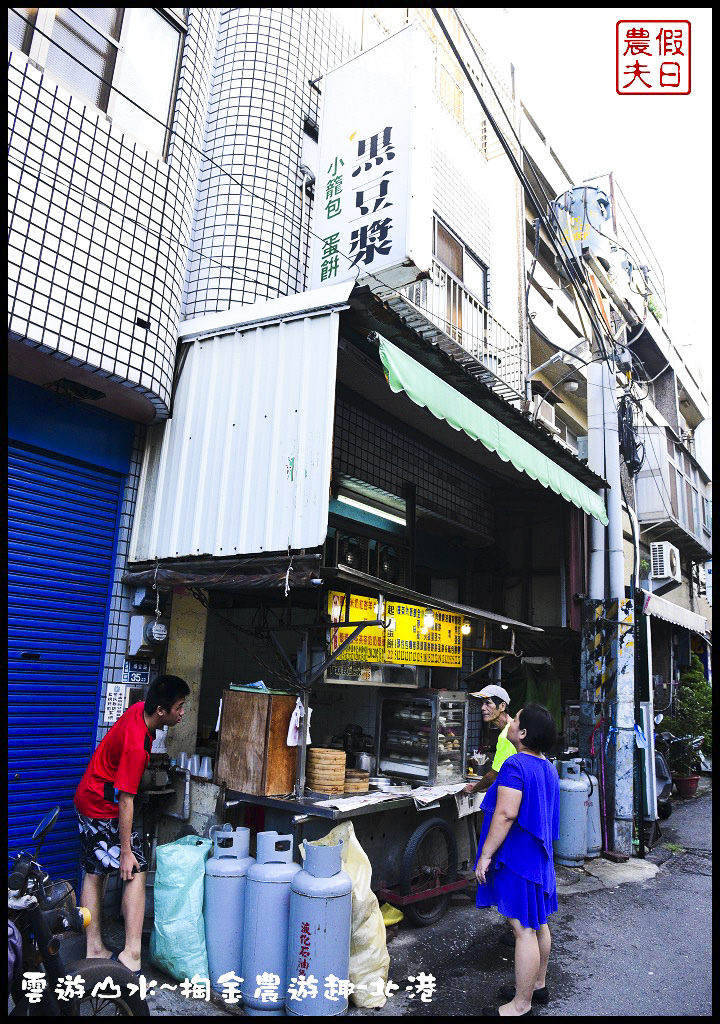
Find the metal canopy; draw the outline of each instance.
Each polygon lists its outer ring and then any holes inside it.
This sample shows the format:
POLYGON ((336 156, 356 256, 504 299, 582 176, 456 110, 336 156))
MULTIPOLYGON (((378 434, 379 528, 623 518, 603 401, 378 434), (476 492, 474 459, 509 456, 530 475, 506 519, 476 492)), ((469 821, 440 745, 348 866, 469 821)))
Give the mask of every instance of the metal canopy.
MULTIPOLYGON (((493 391, 480 375, 473 374, 466 362, 467 353, 459 354, 456 343, 449 347, 443 343, 453 341, 439 330, 437 336, 420 334, 396 309, 366 288, 354 289, 349 299, 352 315, 351 324, 358 331, 378 332, 474 402, 550 458, 591 489, 609 488, 608 482, 595 473, 525 416, 507 400, 493 391)), ((350 317, 349 311, 342 316, 350 317)))
POLYGON ((399 598, 411 604, 430 606, 435 609, 453 612, 469 618, 474 618, 492 622, 525 632, 542 633, 542 629, 499 614, 435 597, 391 583, 347 567, 323 567, 317 573, 324 583, 333 586, 351 586, 359 590, 369 590, 374 593, 381 593, 386 597, 399 598))
POLYGON ((510 462, 516 468, 607 526, 608 518, 603 499, 569 472, 548 457, 525 438, 519 435, 399 348, 380 336, 379 347, 380 357, 386 372, 388 383, 393 392, 403 391, 418 405, 429 410, 436 418, 445 420, 453 429, 464 432, 474 441, 479 441, 489 450, 496 453, 504 462, 510 462))

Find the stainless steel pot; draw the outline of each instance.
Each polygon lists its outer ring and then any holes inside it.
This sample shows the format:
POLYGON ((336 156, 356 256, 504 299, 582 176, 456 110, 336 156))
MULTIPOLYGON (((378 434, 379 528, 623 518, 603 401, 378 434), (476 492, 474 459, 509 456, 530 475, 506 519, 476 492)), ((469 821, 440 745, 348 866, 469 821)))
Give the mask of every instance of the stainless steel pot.
POLYGON ((355 760, 356 768, 360 770, 367 771, 372 775, 375 769, 375 758, 371 755, 367 753, 357 753, 355 756, 355 760))

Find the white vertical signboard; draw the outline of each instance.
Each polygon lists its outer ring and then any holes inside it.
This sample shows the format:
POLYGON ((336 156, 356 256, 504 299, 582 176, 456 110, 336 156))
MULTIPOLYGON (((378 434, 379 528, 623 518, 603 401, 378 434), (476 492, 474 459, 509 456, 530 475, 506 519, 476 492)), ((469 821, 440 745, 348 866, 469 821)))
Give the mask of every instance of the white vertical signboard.
POLYGON ((431 136, 429 127, 432 105, 430 86, 435 61, 429 39, 417 25, 411 25, 324 76, 319 165, 315 197, 313 254, 311 288, 354 278, 373 287, 384 285, 397 288, 411 283, 430 270, 432 257, 431 136))

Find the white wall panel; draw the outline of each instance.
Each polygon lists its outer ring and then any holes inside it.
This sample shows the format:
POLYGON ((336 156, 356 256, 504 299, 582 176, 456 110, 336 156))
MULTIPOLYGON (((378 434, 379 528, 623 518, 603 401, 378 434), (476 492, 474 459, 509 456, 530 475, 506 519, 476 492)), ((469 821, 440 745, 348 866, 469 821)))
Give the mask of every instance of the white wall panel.
POLYGON ((196 340, 190 346, 175 395, 172 420, 150 428, 129 560, 133 562, 204 555, 220 557, 317 546, 324 541, 327 527, 339 312, 327 311, 196 340))

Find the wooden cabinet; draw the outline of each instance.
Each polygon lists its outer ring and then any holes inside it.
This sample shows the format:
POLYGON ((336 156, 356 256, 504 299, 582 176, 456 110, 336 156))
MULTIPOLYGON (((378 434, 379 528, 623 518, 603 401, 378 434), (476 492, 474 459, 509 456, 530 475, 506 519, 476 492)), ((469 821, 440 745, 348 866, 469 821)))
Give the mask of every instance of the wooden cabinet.
POLYGON ((262 796, 290 794, 295 786, 297 747, 287 747, 287 738, 290 721, 296 702, 295 695, 281 695, 258 692, 227 690, 223 692, 223 700, 215 781, 234 791, 262 796))

